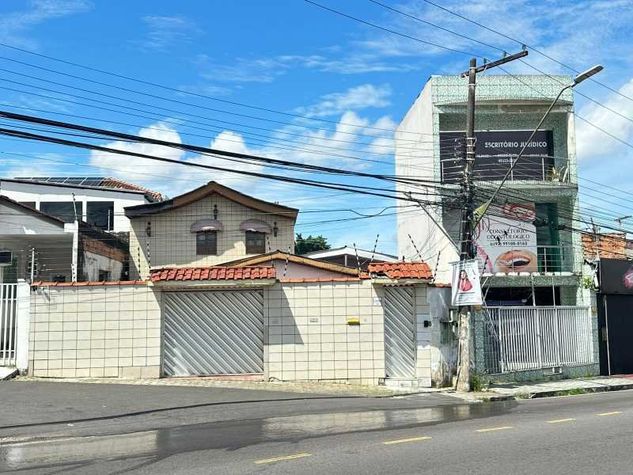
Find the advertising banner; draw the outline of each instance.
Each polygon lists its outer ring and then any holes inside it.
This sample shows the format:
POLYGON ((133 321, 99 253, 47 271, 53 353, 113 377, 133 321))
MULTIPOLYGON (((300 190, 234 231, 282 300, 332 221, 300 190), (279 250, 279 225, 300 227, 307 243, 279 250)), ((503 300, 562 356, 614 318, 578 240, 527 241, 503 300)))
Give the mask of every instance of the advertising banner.
POLYGON ((600 292, 608 294, 624 294, 633 295, 633 261, 622 259, 601 259, 599 265, 599 270, 600 292))
MULTIPOLYGON (((473 170, 473 178, 477 180, 499 180, 503 178, 531 135, 533 131, 476 131, 475 136, 476 140, 475 147, 476 157, 473 170)), ((514 179, 535 180, 545 180, 553 165, 553 132, 542 130, 537 132, 529 143, 519 162, 513 171, 514 179)), ((461 179, 463 170, 465 153, 465 132, 440 132, 440 159, 442 163, 442 180, 447 183, 456 183, 461 179)))
POLYGON ((536 228, 533 223, 536 217, 535 205, 531 203, 508 203, 502 206, 491 206, 478 224, 474 237, 480 267, 484 273, 538 272, 538 265, 536 228))
POLYGON ((482 305, 482 297, 478 265, 477 260, 469 260, 451 263, 453 267, 452 278, 452 305, 457 306, 482 305))

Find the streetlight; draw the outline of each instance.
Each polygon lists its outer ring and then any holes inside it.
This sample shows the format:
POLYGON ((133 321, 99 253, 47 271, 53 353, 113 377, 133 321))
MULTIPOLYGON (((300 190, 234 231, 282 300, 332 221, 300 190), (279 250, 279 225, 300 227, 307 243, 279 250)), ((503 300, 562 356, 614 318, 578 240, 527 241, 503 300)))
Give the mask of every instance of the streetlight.
POLYGON ((517 163, 533 138, 544 122, 554 107, 557 102, 565 91, 574 87, 589 78, 598 73, 604 69, 602 65, 596 65, 591 68, 581 73, 574 78, 572 83, 567 85, 562 88, 545 113, 533 131, 500 183, 492 195, 487 201, 483 207, 481 212, 474 223, 473 228, 477 226, 503 186, 513 171, 517 163))

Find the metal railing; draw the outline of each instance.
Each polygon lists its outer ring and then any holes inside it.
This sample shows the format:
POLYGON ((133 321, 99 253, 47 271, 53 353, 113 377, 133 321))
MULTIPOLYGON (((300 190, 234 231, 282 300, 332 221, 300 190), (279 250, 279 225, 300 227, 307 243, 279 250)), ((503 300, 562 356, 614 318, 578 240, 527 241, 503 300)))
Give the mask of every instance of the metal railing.
MULTIPOLYGON (((546 274, 569 272, 574 272, 574 264, 573 260, 574 256, 573 250, 570 246, 556 245, 540 245, 536 247, 536 263, 529 262, 533 257, 526 253, 525 259, 521 259, 517 258, 508 262, 505 262, 503 266, 503 272, 508 273, 515 272, 519 273, 528 272, 536 272, 546 274)), ((483 271, 484 274, 491 272, 486 265, 483 271)))
MULTIPOLYGON (((478 180, 489 181, 502 180, 506 173, 510 170, 508 181, 540 181, 569 183, 570 177, 567 167, 556 167, 552 162, 552 157, 532 156, 523 156, 519 164, 510 169, 511 158, 507 157, 489 157, 490 162, 500 158, 504 159, 504 163, 486 163, 488 157, 479 162, 475 162, 473 173, 473 178, 478 180)), ((458 183, 463 179, 464 158, 440 160, 441 179, 443 183, 458 183)))
POLYGON ((484 333, 484 362, 486 371, 491 374, 559 367, 594 364, 593 342, 590 309, 586 307, 561 306, 559 307, 488 307, 483 309, 484 322, 486 329, 484 333))
POLYGON ((0 366, 15 366, 16 362, 16 346, 17 294, 18 284, 0 284, 0 366))

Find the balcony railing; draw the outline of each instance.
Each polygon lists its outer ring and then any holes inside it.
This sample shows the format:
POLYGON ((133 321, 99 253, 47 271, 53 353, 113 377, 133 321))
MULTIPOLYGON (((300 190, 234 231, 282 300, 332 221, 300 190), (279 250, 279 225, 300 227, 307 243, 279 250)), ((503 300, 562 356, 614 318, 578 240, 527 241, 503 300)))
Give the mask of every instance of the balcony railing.
MULTIPOLYGON (((569 183, 569 175, 567 167, 555 167, 551 157, 537 156, 524 156, 512 169, 508 178, 509 181, 540 181, 569 183)), ((481 181, 497 181, 502 180, 516 159, 512 157, 506 157, 502 163, 498 163, 476 160, 473 170, 473 179, 481 181)), ((443 183, 456 184, 462 180, 464 168, 464 159, 445 159, 440 161, 441 173, 441 179, 443 183)))
POLYGON ((486 372, 493 374, 569 366, 589 365, 594 363, 593 340, 590 309, 586 307, 563 306, 559 307, 526 307, 485 307, 481 313, 485 329, 484 333, 483 358, 486 372))
MULTIPOLYGON (((531 274, 535 272, 539 274, 550 275, 574 273, 574 255, 572 246, 554 245, 542 245, 537 247, 537 253, 536 272, 533 265, 526 265, 525 261, 517 259, 504 264, 505 272, 498 271, 497 273, 508 274, 522 274, 527 273, 531 274)), ((491 275, 486 264, 483 273, 485 275, 491 275)))

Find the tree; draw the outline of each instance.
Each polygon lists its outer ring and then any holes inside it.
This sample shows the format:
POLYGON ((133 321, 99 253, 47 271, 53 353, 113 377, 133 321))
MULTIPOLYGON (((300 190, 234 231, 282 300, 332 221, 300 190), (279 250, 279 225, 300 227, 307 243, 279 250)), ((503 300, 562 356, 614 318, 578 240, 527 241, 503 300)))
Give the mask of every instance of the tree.
POLYGON ((327 243, 327 239, 321 235, 315 236, 309 235, 308 237, 304 238, 301 233, 296 234, 295 253, 298 255, 303 255, 313 251, 326 250, 332 247, 327 243))

